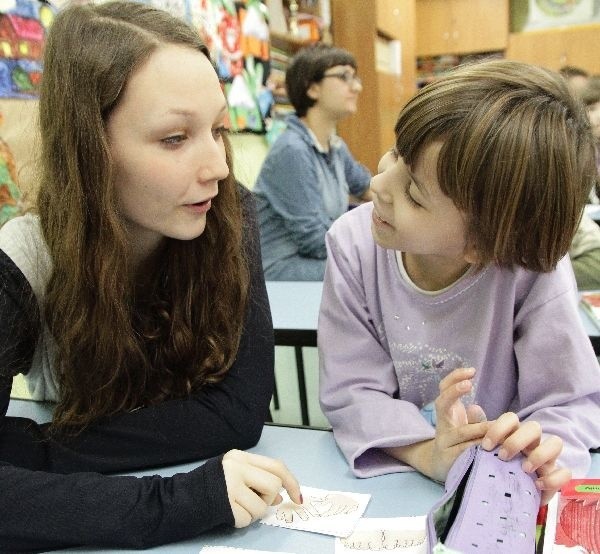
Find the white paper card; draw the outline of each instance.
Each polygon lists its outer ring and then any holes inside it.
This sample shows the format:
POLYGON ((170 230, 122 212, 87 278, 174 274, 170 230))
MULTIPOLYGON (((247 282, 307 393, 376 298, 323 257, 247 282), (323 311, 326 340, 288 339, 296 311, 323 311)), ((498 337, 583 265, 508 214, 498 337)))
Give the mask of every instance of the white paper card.
POLYGON ((426 516, 418 516, 414 517, 380 518, 364 518, 359 520, 355 529, 351 535, 345 538, 335 538, 335 554, 354 554, 358 551, 363 552, 379 552, 398 551, 404 554, 427 554, 426 525, 426 516))
POLYGON ((365 510, 372 495, 337 491, 332 491, 304 486, 300 486, 304 502, 301 506, 292 502, 286 492, 282 491, 283 502, 278 505, 270 507, 266 515, 260 522, 264 524, 343 537, 351 534, 365 510))
POLYGON ((205 546, 201 551, 200 549, 200 554, 292 554, 289 552, 274 552, 270 550, 248 550, 244 548, 235 548, 232 546, 205 546))

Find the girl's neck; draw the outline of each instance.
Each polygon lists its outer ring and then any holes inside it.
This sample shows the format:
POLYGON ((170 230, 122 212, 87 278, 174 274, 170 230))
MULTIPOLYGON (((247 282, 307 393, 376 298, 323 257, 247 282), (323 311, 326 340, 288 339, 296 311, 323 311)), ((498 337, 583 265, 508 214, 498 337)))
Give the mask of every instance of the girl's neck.
POLYGON ((463 258, 446 258, 439 256, 424 256, 407 253, 403 253, 402 258, 405 270, 411 280, 418 288, 428 291, 436 291, 441 290, 451 285, 460 279, 468 270, 472 266, 463 258))
POLYGON ((319 109, 312 107, 305 116, 301 118, 304 124, 313 132, 322 148, 329 151, 329 143, 330 137, 336 132, 336 121, 329 117, 319 109))

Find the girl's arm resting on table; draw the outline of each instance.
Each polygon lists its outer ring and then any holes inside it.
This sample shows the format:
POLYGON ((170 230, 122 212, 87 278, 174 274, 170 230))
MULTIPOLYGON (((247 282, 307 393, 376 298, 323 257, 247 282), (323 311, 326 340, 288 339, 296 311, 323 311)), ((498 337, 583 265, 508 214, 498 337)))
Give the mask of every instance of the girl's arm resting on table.
POLYGON ((320 378, 320 405, 332 426, 337 443, 357 476, 366 477, 393 472, 406 471, 411 468, 383 452, 387 447, 417 443, 434 437, 436 431, 425 419, 414 404, 398 399, 398 384, 390 354, 378 338, 372 317, 367 308, 363 284, 350 268, 344 253, 339 250, 334 238, 327 236, 329 251, 322 298, 318 336, 321 365, 320 378))
MULTIPOLYGON (((519 408, 514 410, 522 422, 535 421, 540 424, 544 435, 555 435, 563 439, 563 449, 558 463, 571 469, 575 478, 582 478, 586 476, 591 464, 589 449, 600 445, 600 368, 578 313, 576 289, 573 289, 556 296, 549 301, 531 306, 526 303, 517 316, 517 329, 514 349, 519 369, 518 392, 519 408)), ((557 270, 570 272, 570 268, 563 266, 565 259, 557 270)))
POLYGON ((117 548, 146 548, 170 542, 188 539, 221 524, 233 525, 234 521, 227 494, 221 459, 215 458, 190 472, 166 478, 157 476, 145 477, 115 476, 109 477, 94 473, 81 473, 62 475, 38 472, 16 467, 0 462, 0 511, 2 518, 0 529, 0 552, 44 550, 89 545, 117 548))

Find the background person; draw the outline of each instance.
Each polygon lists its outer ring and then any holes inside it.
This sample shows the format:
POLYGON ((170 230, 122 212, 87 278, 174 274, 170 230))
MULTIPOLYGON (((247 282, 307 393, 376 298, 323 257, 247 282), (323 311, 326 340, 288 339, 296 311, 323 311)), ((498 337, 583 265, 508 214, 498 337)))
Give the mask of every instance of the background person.
POLYGON ((273 280, 319 281, 323 279, 326 255, 325 234, 333 222, 348 209, 349 194, 366 200, 370 198, 368 191, 370 174, 364 166, 354 160, 345 143, 335 133, 338 122, 354 113, 362 86, 356 74, 356 63, 350 52, 327 45, 318 44, 301 50, 293 59, 286 73, 286 89, 296 114, 287 117, 285 131, 275 141, 263 163, 254 189, 258 212, 265 279, 273 280))

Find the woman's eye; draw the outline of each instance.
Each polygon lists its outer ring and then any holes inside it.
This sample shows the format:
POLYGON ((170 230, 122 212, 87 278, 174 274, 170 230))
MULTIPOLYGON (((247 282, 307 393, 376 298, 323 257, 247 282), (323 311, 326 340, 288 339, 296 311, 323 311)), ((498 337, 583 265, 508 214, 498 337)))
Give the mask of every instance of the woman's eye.
POLYGON ((184 134, 175 134, 177 135, 172 135, 161 139, 161 142, 169 146, 175 146, 180 144, 186 140, 187 138, 188 137, 184 134))

